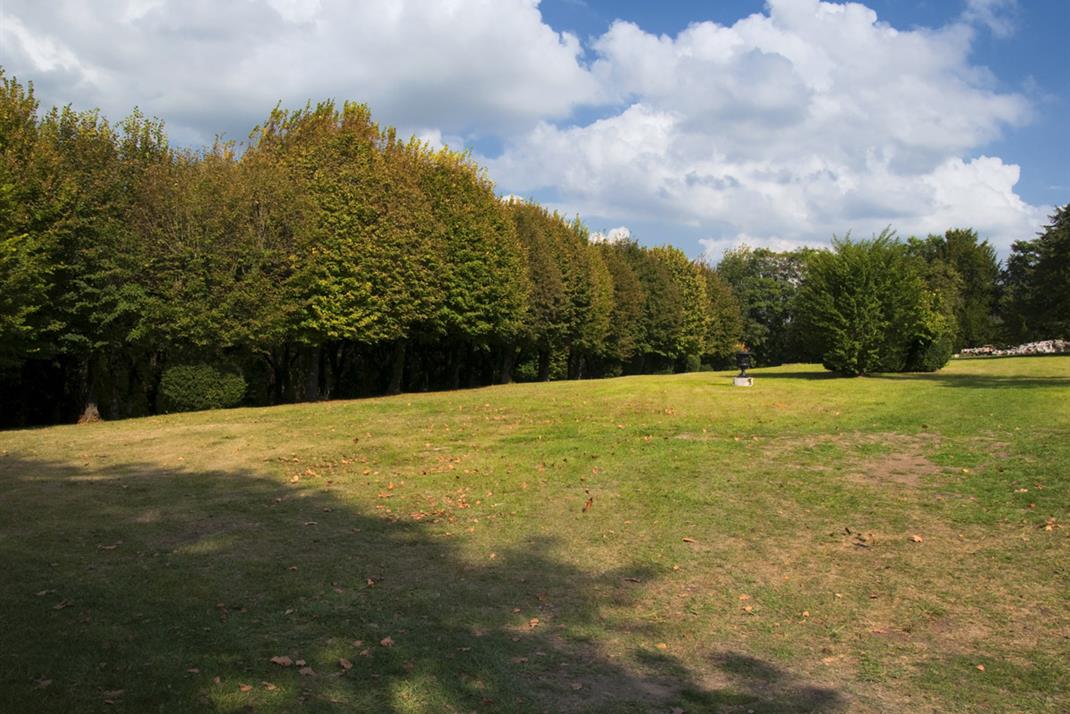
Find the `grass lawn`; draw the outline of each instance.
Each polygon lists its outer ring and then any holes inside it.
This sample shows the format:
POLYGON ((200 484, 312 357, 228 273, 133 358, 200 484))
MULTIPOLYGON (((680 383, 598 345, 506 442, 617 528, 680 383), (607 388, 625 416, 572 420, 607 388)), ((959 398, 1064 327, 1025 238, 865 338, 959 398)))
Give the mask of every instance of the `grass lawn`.
POLYGON ((754 389, 732 388, 729 372, 512 386, 357 401, 210 412, 0 433, 0 712, 72 711, 705 712, 1069 711, 1070 707, 1070 356, 957 361, 939 373, 836 380, 811 364, 756 370, 754 389))

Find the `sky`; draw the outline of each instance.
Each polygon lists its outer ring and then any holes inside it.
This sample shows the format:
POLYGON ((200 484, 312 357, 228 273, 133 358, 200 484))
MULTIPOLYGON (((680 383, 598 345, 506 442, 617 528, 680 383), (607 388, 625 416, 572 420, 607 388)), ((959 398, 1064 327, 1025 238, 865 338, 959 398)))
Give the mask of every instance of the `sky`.
POLYGON ((289 108, 326 98, 367 102, 377 120, 434 144, 469 149, 503 194, 529 198, 585 221, 601 240, 631 236, 644 245, 673 244, 692 256, 718 260, 725 250, 742 244, 779 249, 828 244, 834 235, 867 237, 889 226, 901 236, 941 233, 952 226, 973 228, 1005 257, 1012 241, 1034 237, 1057 205, 1070 203, 1070 48, 1070 3, 1065 0, 869 0, 853 3, 795 0, 691 2, 632 0, 74 0, 0 0, 0 62, 9 77, 32 82, 43 106, 70 104, 119 120, 136 107, 163 120, 174 145, 200 148, 218 135, 241 142, 278 102, 289 108))

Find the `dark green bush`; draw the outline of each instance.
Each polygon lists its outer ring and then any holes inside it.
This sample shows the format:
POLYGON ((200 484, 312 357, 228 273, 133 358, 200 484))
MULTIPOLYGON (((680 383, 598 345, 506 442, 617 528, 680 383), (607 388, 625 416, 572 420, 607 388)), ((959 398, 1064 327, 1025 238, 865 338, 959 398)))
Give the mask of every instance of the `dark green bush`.
POLYGON ((173 366, 163 373, 160 388, 163 410, 175 412, 223 408, 234 406, 241 402, 246 390, 246 382, 241 374, 221 370, 214 366, 206 364, 173 366))
POLYGON ((877 372, 933 371, 945 365, 953 348, 956 324, 941 295, 927 288, 918 264, 889 230, 870 240, 854 242, 848 239, 834 241, 834 250, 815 253, 809 258, 806 275, 798 297, 800 319, 816 352, 827 369, 847 375, 859 375, 877 372))

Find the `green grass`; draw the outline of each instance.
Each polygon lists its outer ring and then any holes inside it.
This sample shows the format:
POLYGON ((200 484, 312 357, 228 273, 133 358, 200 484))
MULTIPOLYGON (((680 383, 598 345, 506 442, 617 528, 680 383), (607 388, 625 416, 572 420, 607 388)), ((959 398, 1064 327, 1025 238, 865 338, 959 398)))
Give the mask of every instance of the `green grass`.
POLYGON ((1070 699, 1070 357, 960 361, 935 374, 835 380, 809 364, 755 371, 755 388, 733 389, 727 372, 503 387, 369 400, 197 413, 119 422, 0 433, 0 711, 388 711, 392 712, 635 711, 1068 711, 1070 699), (276 655, 305 660, 314 674, 271 663, 276 655))

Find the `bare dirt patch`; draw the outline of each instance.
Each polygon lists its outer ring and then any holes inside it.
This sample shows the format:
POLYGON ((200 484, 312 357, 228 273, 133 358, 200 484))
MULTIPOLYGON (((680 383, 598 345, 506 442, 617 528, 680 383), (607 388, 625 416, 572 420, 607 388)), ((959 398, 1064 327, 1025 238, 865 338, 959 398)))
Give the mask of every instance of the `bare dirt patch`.
MULTIPOLYGON (((808 457, 823 456, 825 462, 838 462, 847 479, 854 482, 875 485, 890 483, 913 487, 919 486, 924 478, 944 473, 944 469, 930 460, 925 453, 939 444, 939 435, 925 433, 910 435, 886 432, 876 433, 845 432, 834 434, 824 434, 776 438, 766 444, 766 452, 772 459, 806 461, 808 457)), ((822 471, 828 470, 828 463, 818 463, 812 467, 822 471)))

